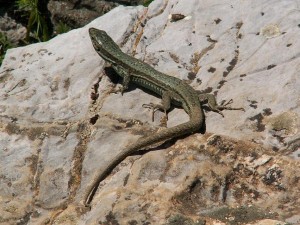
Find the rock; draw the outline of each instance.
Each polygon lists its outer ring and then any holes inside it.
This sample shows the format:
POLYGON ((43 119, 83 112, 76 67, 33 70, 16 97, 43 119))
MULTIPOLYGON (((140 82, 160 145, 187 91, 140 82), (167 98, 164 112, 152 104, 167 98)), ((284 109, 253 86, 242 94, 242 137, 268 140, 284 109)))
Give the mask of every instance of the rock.
MULTIPOLYGON (((140 0, 127 0, 110 2, 108 1, 91 1, 87 0, 83 1, 75 1, 53 0, 49 0, 47 5, 45 2, 45 5, 51 13, 51 20, 52 24, 48 23, 48 18, 46 18, 49 27, 50 24, 49 32, 52 32, 52 27, 53 25, 57 33, 62 23, 66 25, 70 28, 78 28, 83 26, 87 24, 96 18, 106 13, 115 7, 121 4, 126 5, 137 5, 142 4, 146 1, 140 0)), ((16 10, 16 1, 0 1, 1 5, 0 12, 0 32, 4 33, 7 37, 10 42, 17 46, 21 40, 24 40, 26 33, 26 27, 21 24, 21 20, 25 24, 24 16, 21 11, 16 10)), ((46 7, 43 11, 47 11, 46 7)))
MULTIPOLYGON (((300 218, 299 185, 299 110, 298 97, 300 92, 298 74, 299 56, 299 17, 292 2, 272 1, 266 6, 259 2, 238 1, 223 5, 218 1, 168 1, 156 0, 148 7, 118 7, 84 27, 58 36, 49 41, 8 50, 0 70, 0 179, 0 223, 7 224, 228 224, 270 224, 287 222, 297 224, 300 218), (155 121, 151 122, 151 111, 142 107, 142 103, 159 102, 158 98, 134 86, 122 95, 114 92, 119 78, 111 74, 109 68, 104 69, 104 62, 93 49, 88 33, 90 27, 106 30, 125 52, 145 61, 161 71, 184 80, 196 89, 216 94, 219 101, 233 99, 233 106, 246 108, 246 112, 236 111, 224 111, 225 117, 206 110, 206 135, 198 133, 162 144, 151 151, 133 155, 122 161, 100 185, 92 202, 91 209, 83 207, 83 197, 92 181, 125 146, 136 141, 141 135, 148 135, 160 128, 160 119, 164 114, 160 112, 155 113, 155 121), (271 24, 270 19, 281 22, 276 25, 282 34, 272 37, 260 34, 261 30, 271 24), (182 20, 170 21, 170 14, 182 14, 182 20)), ((188 117, 179 107, 169 113, 168 127, 187 121, 188 117)))
POLYGON ((26 27, 23 26, 19 23, 18 23, 12 18, 6 14, 2 17, 0 17, 0 32, 3 33, 12 44, 16 45, 18 44, 20 40, 24 39, 26 35, 26 27))
POLYGON ((100 1, 91 1, 87 0, 83 1, 65 1, 67 0, 60 1, 50 0, 48 4, 48 8, 51 13, 51 19, 54 26, 57 26, 61 22, 62 22, 73 28, 78 28, 83 26, 90 22, 94 19, 104 14, 109 11, 113 8, 117 6, 118 4, 112 2, 100 1))
POLYGON ((251 224, 260 225, 283 225, 288 224, 281 221, 268 219, 263 219, 265 220, 256 221, 255 223, 251 223, 251 224))

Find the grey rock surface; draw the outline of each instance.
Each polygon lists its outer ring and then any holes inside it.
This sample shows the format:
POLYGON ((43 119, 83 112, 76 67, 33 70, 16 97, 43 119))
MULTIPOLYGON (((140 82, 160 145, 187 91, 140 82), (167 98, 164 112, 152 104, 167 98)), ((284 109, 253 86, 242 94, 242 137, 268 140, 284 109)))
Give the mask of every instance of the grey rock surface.
MULTIPOLYGON (((298 1, 196 1, 156 0, 147 7, 118 7, 84 27, 58 36, 47 42, 8 50, 0 71, 0 224, 177 224, 261 224, 300 223, 299 180, 300 125, 299 88, 300 44, 297 40, 300 35, 298 1), (119 85, 116 78, 108 73, 104 62, 93 49, 87 31, 91 27, 105 30, 121 47, 123 51, 150 64, 158 70, 184 80, 197 90, 214 93, 219 101, 233 99, 233 106, 245 108, 246 112, 226 110, 224 118, 213 112, 206 112, 206 135, 195 134, 163 145, 152 151, 127 157, 101 184, 92 203, 91 209, 83 207, 83 197, 90 183, 125 146, 160 128, 160 119, 164 113, 157 112, 152 123, 150 110, 141 107, 143 103, 160 102, 158 98, 133 86, 125 94, 111 93, 119 85), (173 14, 182 14, 184 19, 174 20, 173 14)), ((189 118, 179 107, 169 113, 168 127, 184 122, 189 118)))
POLYGON ((54 26, 57 26, 61 22, 62 22, 73 28, 81 27, 85 25, 94 19, 104 14, 119 4, 107 1, 98 1, 100 0, 94 1, 87 0, 79 1, 70 1, 60 0, 58 1, 54 0, 50 0, 47 6, 49 11, 51 12, 51 19, 54 26))
POLYGON ((88 0, 77 1, 77 0, 72 1, 68 0, 50 0, 47 6, 49 11, 51 12, 51 19, 55 28, 62 22, 66 24, 72 28, 78 28, 83 26, 87 24, 98 17, 108 12, 115 7, 119 5, 126 5, 128 6, 141 5, 147 1, 143 0, 118 0, 110 1, 98 0, 94 1, 88 0))
POLYGON ((6 14, 2 15, 4 16, 0 16, 0 32, 6 35, 9 40, 14 44, 17 45, 19 41, 25 38, 26 34, 26 29, 22 24, 18 23, 12 18, 10 17, 6 14))

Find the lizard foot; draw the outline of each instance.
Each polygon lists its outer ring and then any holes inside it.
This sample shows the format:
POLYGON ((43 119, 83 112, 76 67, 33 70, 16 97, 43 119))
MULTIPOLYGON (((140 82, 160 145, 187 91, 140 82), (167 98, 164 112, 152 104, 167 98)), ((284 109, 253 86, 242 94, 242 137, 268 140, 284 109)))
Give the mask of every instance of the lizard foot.
POLYGON ((113 93, 116 94, 121 93, 122 97, 123 95, 123 94, 127 88, 122 86, 117 88, 116 88, 109 93, 113 93))
POLYGON ((236 108, 228 106, 229 105, 233 103, 233 101, 231 98, 230 100, 226 102, 227 101, 223 101, 219 106, 216 107, 220 110, 240 110, 245 112, 245 109, 241 107, 242 108, 236 108))
POLYGON ((198 95, 199 97, 200 103, 205 104, 207 104, 210 109, 211 110, 217 113, 218 113, 224 117, 224 114, 220 111, 225 110, 240 110, 245 111, 245 109, 243 108, 236 108, 228 106, 229 105, 234 101, 231 98, 229 101, 225 102, 222 102, 219 106, 214 95, 210 94, 200 94, 198 95))
POLYGON ((148 104, 143 104, 142 107, 145 108, 150 108, 148 109, 152 110, 152 115, 151 119, 152 117, 152 122, 154 122, 154 113, 158 110, 163 110, 165 113, 165 117, 167 121, 168 119, 168 118, 166 110, 164 110, 163 106, 162 106, 158 104, 150 103, 148 104))

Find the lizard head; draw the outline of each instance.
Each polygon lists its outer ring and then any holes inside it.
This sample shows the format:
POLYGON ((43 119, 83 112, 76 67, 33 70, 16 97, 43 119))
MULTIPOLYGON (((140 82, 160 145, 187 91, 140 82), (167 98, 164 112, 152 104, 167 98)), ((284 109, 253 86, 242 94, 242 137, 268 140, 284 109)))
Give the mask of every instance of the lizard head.
POLYGON ((101 50, 98 48, 103 48, 103 45, 107 42, 107 38, 109 37, 105 31, 103 30, 99 30, 95 28, 89 28, 89 34, 93 45, 96 50, 101 50))
POLYGON ((89 28, 89 35, 91 39, 93 46, 96 51, 101 57, 110 62, 114 62, 113 57, 116 53, 120 54, 122 53, 119 47, 113 40, 104 30, 100 30, 95 28, 89 28))

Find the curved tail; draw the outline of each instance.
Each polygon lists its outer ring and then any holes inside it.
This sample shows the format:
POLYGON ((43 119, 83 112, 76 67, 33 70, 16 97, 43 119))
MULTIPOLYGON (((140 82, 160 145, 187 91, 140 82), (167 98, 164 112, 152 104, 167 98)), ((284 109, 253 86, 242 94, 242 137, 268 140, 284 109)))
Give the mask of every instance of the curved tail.
POLYGON ((85 203, 84 201, 85 206, 90 206, 90 205, 101 181, 105 179, 116 166, 121 162, 128 156, 135 152, 140 150, 150 145, 161 142, 161 141, 165 141, 171 138, 175 138, 187 134, 196 132, 202 127, 204 118, 198 118, 192 119, 185 123, 166 129, 159 131, 159 132, 147 137, 143 137, 139 138, 136 142, 128 146, 121 152, 117 155, 110 161, 105 169, 94 181, 91 186, 86 193, 85 198, 85 203))

